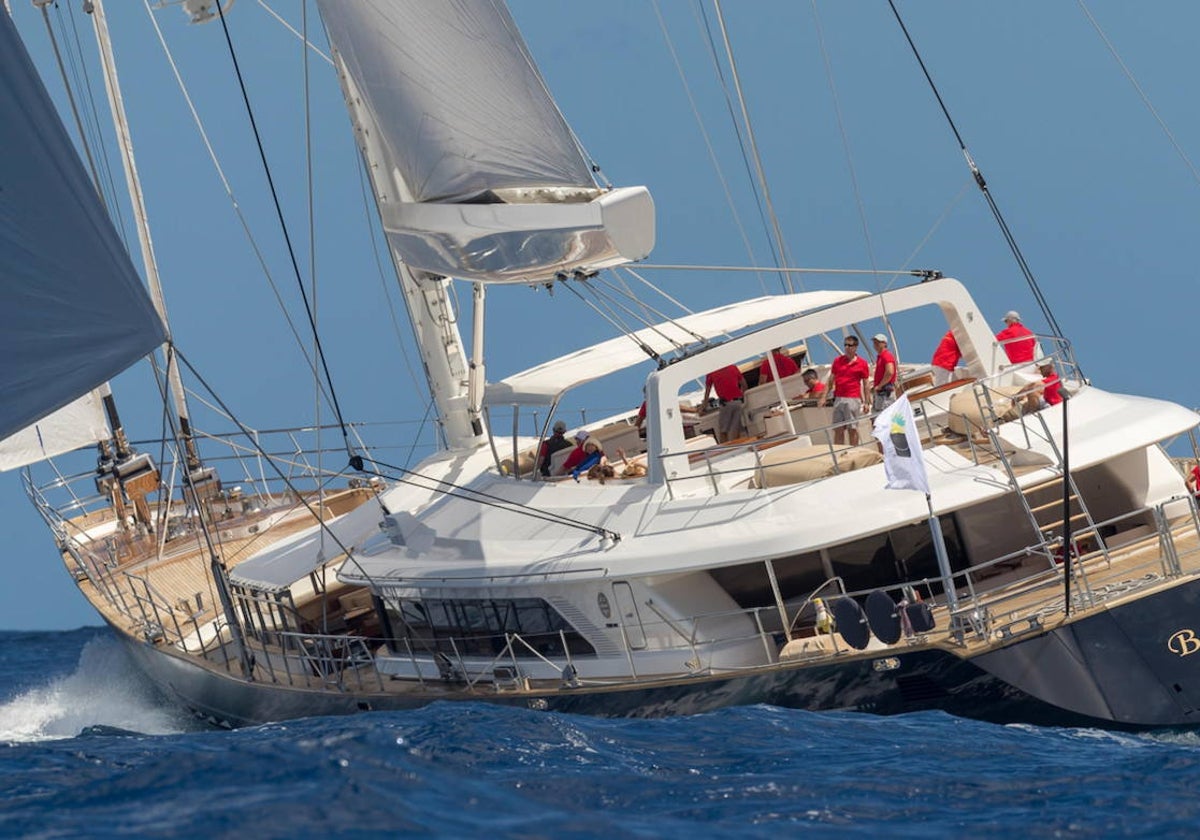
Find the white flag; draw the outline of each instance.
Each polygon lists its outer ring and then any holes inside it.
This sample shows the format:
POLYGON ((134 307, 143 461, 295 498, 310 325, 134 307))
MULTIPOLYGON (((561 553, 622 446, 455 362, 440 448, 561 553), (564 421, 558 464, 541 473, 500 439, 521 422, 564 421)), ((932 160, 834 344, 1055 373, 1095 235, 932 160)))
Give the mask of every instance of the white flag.
POLYGON ((879 414, 874 423, 873 435, 880 443, 883 449, 884 463, 888 489, 908 489, 922 491, 928 495, 930 491, 919 437, 908 396, 904 395, 879 414))

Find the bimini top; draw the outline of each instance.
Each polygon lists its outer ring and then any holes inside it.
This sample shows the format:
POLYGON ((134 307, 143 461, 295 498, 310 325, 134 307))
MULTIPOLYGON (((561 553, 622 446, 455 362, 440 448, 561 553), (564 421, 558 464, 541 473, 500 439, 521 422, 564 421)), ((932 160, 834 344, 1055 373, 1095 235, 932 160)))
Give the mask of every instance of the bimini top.
POLYGON ((679 348, 726 336, 743 329, 868 296, 865 291, 814 291, 788 295, 768 296, 735 303, 686 316, 582 349, 487 385, 484 398, 485 405, 547 405, 559 398, 567 390, 606 375, 648 361, 642 343, 661 355, 679 348))

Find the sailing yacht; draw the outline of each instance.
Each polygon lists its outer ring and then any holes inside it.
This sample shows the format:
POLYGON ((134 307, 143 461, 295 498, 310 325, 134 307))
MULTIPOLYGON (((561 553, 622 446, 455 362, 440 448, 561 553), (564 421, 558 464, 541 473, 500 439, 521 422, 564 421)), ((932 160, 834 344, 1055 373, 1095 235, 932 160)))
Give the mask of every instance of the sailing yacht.
MULTIPOLYGON (((26 484, 70 575, 166 698, 222 726, 422 705, 435 701, 483 701, 601 715, 670 715, 748 702, 890 714, 934 708, 986 720, 1141 728, 1188 725, 1200 702, 1193 606, 1200 593, 1200 514, 1164 443, 1195 430, 1200 416, 1171 402, 1106 392, 1084 378, 1069 342, 1057 333, 1030 337, 1037 350, 1021 355, 997 339, 965 282, 928 269, 891 288, 788 291, 670 317, 648 302, 624 303, 605 275, 646 259, 655 245, 655 205, 646 187, 603 184, 553 100, 509 12, 499 3, 321 2, 317 3, 438 416, 443 448, 409 471, 347 437, 347 469, 316 469, 304 454, 198 434, 164 376, 174 435, 156 448, 166 459, 133 451, 111 411, 67 446, 99 445, 97 466, 26 484), (636 311, 641 323, 599 343, 493 379, 483 352, 489 295, 531 293, 528 286, 589 298, 613 318, 636 311), (929 331, 953 335, 962 360, 945 383, 925 364, 900 363, 878 411, 833 369, 844 338, 898 344, 905 324, 929 331), (607 460, 574 472, 542 448, 559 407, 592 383, 646 366, 644 424, 633 409, 584 422, 578 430, 607 460), (235 488, 200 444, 259 465, 235 488), (812 394, 801 372, 781 376, 779 356, 837 388, 840 407, 812 394), (745 387, 707 402, 707 377, 732 365, 745 387), (451 280, 470 284, 471 319, 460 318, 451 280), (1067 400, 1047 399, 1047 370, 1067 400)), ((8 467, 62 454, 43 445, 62 409, 168 338, 104 220, 59 126, 53 166, 9 168, 45 178, 71 167, 71 197, 34 189, 7 202, 82 203, 112 258, 111 282, 138 323, 87 342, 113 357, 21 406, 1 432, 35 442, 8 467)), ((7 20, 2 21, 5 98, 20 96, 38 134, 51 130, 50 108, 7 20)), ((28 269, 30 281, 77 273, 22 261, 27 252, 55 253, 36 227, 5 241, 4 270, 28 269)), ((223 17, 213 4, 195 3, 193 15, 223 17)))

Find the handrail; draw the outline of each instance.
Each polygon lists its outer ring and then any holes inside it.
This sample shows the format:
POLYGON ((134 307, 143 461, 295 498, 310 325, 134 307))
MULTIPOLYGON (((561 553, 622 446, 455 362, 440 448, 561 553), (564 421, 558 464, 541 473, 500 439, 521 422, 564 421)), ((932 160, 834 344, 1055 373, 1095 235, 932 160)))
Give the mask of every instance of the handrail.
MULTIPOLYGON (((1030 546, 954 573, 953 580, 971 594, 961 600, 956 615, 975 618, 974 633, 1011 632, 1012 625, 1024 622, 1034 627, 1061 599, 1061 568, 1055 565, 1046 544, 1030 546), (981 575, 1002 564, 1038 556, 1045 558, 1046 566, 1036 572, 986 587, 981 575), (1014 613, 1004 605, 1044 588, 1045 593, 1014 613)), ((657 636, 659 643, 650 651, 653 655, 676 650, 688 652, 691 664, 713 670, 711 654, 729 644, 759 640, 767 646, 771 637, 757 617, 774 609, 768 605, 700 614, 679 619, 668 617, 652 603, 646 603, 657 620, 642 623, 647 636, 657 636), (754 621, 754 627, 700 641, 700 626, 742 615, 754 621)), ((887 592, 899 604, 907 587, 929 592, 930 603, 937 608, 947 606, 932 595, 931 587, 941 579, 920 578, 860 591, 847 591, 842 577, 830 577, 810 593, 796 611, 789 627, 793 629, 815 598, 832 589, 849 598, 860 598, 875 591, 887 592)), ((1156 514, 1156 531, 1114 551, 1119 553, 1145 551, 1147 541, 1155 537, 1173 543, 1175 530, 1166 519, 1165 508, 1184 499, 1176 496, 1155 506, 1149 506, 1096 524, 1096 531, 1127 520, 1141 522, 1156 514)), ((1090 607, 1126 593, 1130 586, 1146 585, 1169 575, 1172 565, 1165 550, 1130 568, 1131 572, 1158 563, 1160 574, 1120 586, 1109 583, 1098 589, 1090 589, 1090 607)), ((453 645, 453 656, 463 678, 475 684, 486 678, 487 665, 477 656, 463 655, 453 641, 442 638, 436 642, 453 645)), ((514 643, 523 643, 534 657, 552 668, 562 670, 559 654, 544 655, 523 638, 514 634, 496 635, 497 640, 504 638, 504 649, 491 663, 511 655, 514 643)), ((622 680, 642 680, 638 673, 641 651, 633 652, 621 627, 623 641, 619 654, 627 660, 629 670, 622 680)), ((1099 551, 1081 558, 1074 568, 1083 583, 1096 572, 1092 561, 1103 559, 1099 551)), ((1200 540, 1200 512, 1193 500, 1189 502, 1189 527, 1200 540)), ((838 656, 846 652, 833 632, 833 650, 815 654, 817 658, 838 656)), ((771 664, 775 652, 768 644, 758 665, 735 666, 743 669, 771 664)), ((659 671, 646 674, 645 679, 659 679, 670 675, 684 676, 693 672, 688 668, 665 674, 659 671)), ((420 640, 404 639, 410 656, 420 640)), ((513 661, 517 673, 521 671, 520 660, 513 661)), ((601 684, 605 679, 592 679, 585 682, 601 684)), ((569 657, 566 647, 562 656, 569 657)))

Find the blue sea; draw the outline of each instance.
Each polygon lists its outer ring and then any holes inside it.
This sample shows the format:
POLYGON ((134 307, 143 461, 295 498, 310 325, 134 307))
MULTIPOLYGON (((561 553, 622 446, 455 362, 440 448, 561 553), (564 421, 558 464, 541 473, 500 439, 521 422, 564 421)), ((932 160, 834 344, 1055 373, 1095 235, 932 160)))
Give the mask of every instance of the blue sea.
POLYGON ((259 838, 320 836, 543 837, 844 837, 1105 837, 1117 835, 1194 837, 1200 830, 1200 735, 1192 733, 1119 734, 1093 730, 998 726, 932 713, 886 718, 846 713, 814 713, 759 706, 664 720, 606 720, 471 704, 437 704, 418 711, 292 721, 233 731, 212 730, 170 709, 143 683, 108 630, 88 628, 67 632, 0 632, 0 835, 7 837, 230 836, 259 838))

